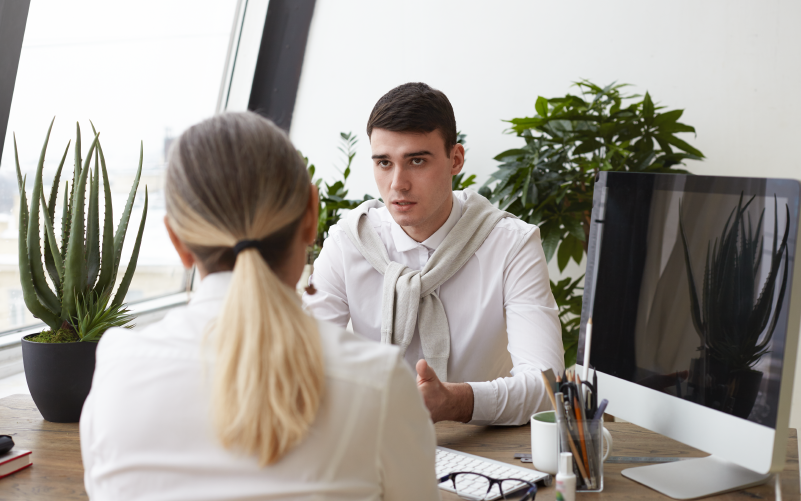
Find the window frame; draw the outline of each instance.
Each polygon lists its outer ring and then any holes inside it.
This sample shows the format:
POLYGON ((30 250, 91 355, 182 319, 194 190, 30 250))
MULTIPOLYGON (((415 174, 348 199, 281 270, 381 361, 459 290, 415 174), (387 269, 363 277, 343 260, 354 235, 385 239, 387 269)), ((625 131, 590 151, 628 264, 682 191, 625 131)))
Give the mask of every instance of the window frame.
MULTIPOLYGON (((215 112, 254 110, 288 131, 290 126, 315 4, 315 0, 237 0, 215 112)), ((187 290, 128 303, 129 310, 136 315, 139 326, 160 319, 167 310, 188 303, 196 282, 196 267, 186 271, 187 290)), ((40 332, 45 323, 39 323, 0 332, 0 351, 21 347, 22 337, 40 332)), ((15 360, 0 359, 0 378, 11 365, 16 365, 15 360)), ((10 109, 16 75, 15 70, 7 103, 10 109)), ((4 131, 7 126, 8 113, 0 118, 4 131)), ((17 50, 17 65, 22 44, 22 35, 18 47, 9 47, 17 50)), ((30 0, 22 0, 25 5, 26 19, 30 0)), ((1 7, 10 0, 0 0, 1 7)))

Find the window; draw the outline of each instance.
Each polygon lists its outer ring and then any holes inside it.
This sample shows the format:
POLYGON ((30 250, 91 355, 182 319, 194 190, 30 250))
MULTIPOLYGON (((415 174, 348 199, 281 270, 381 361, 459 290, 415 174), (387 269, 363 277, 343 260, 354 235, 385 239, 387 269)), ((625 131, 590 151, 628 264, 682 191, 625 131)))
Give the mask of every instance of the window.
MULTIPOLYGON (((17 252, 19 204, 12 133, 16 133, 21 169, 32 180, 50 119, 56 115, 45 164, 44 179, 46 193, 68 140, 74 142, 76 121, 80 122, 84 157, 92 139, 91 119, 99 131, 109 171, 116 228, 138 164, 140 139, 144 145, 143 174, 127 235, 119 275, 120 280, 130 257, 143 208, 146 185, 149 193, 149 208, 137 269, 125 301, 131 302, 180 291, 185 288, 184 270, 172 248, 163 225, 165 212, 163 185, 166 152, 172 139, 187 127, 211 115, 215 112, 237 0, 145 0, 127 2, 37 0, 31 3, 0 168, 0 303, 0 331, 37 323, 24 306, 20 291, 17 252)), ((71 145, 58 196, 61 200, 64 180, 72 180, 72 149, 71 145)))

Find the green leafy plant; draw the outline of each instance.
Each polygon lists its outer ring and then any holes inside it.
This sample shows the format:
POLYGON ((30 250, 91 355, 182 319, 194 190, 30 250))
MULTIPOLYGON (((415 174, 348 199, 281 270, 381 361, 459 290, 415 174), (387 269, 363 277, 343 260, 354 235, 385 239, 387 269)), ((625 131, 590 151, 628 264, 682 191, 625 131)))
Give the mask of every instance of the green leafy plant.
MULTIPOLYGON (((621 91, 626 85, 613 83, 603 88, 583 79, 575 84, 581 95, 568 94, 563 97, 550 98, 538 97, 535 106, 536 116, 509 120, 510 130, 525 142, 521 147, 505 151, 494 158, 501 163, 479 192, 503 209, 540 228, 543 247, 548 262, 555 254, 560 271, 564 270, 571 259, 580 265, 587 248, 595 177, 599 171, 620 171, 666 173, 686 173, 678 167, 686 160, 701 160, 704 154, 676 135, 682 133, 695 133, 694 127, 679 122, 684 110, 669 110, 655 104, 650 95, 625 95, 621 91)), ((574 364, 578 329, 565 328, 566 319, 572 318, 573 298, 579 288, 574 288, 559 305, 563 328, 566 365, 574 364)), ((552 282, 552 290, 558 286, 552 282)))
POLYGON ((76 297, 76 304, 77 314, 72 323, 80 340, 85 341, 97 342, 105 331, 113 327, 122 327, 130 329, 136 326, 131 323, 134 318, 123 304, 109 304, 110 296, 105 294, 99 296, 91 292, 83 298, 76 297))
POLYGON ((570 367, 576 363, 576 358, 580 324, 580 319, 582 304, 582 296, 575 292, 580 289, 579 284, 583 278, 583 275, 576 279, 565 278, 557 282, 551 281, 551 289, 559 310, 559 318, 561 326, 562 336, 565 353, 565 366, 570 367))
MULTIPOLYGON (((452 190, 457 191, 466 189, 468 187, 476 184, 476 175, 472 174, 465 178, 466 172, 462 172, 452 177, 452 190)), ((464 145, 466 144, 466 135, 460 131, 457 134, 457 143, 464 145)))
POLYGON ((118 226, 114 233, 111 193, 104 155, 96 130, 85 160, 81 158, 81 129, 77 123, 74 150, 74 168, 71 192, 69 181, 64 185, 60 238, 55 235, 54 221, 60 178, 69 148, 68 143, 55 174, 48 200, 44 195, 42 175, 45 157, 53 122, 51 122, 39 157, 29 206, 26 193, 27 176, 22 177, 14 138, 15 158, 20 197, 19 236, 19 261, 21 285, 26 306, 33 315, 47 324, 51 331, 39 340, 97 341, 102 333, 97 330, 114 318, 115 325, 122 325, 131 319, 121 307, 135 271, 147 214, 148 196, 146 187, 143 214, 129 264, 113 298, 112 293, 116 280, 123 246, 142 169, 143 149, 141 142, 138 169, 118 226), (101 237, 99 194, 101 182, 104 194, 104 218, 101 237), (40 226, 40 216, 44 224, 44 250, 40 226), (93 171, 90 166, 93 155, 95 160, 93 171), (90 321, 86 320, 86 313, 92 313, 90 321), (101 305, 107 312, 97 311, 101 305), (88 182, 88 209, 86 204, 88 182), (92 318, 102 323, 94 324, 92 318))
POLYGON ((331 184, 325 183, 319 178, 315 179, 316 167, 308 162, 308 158, 304 157, 310 177, 313 183, 318 187, 320 200, 317 236, 315 242, 309 249, 307 256, 307 264, 313 264, 319 254, 331 228, 341 219, 343 210, 352 210, 365 201, 374 198, 367 194, 360 200, 352 200, 347 198, 348 190, 344 188, 351 171, 351 167, 356 154, 357 137, 351 132, 346 133, 342 132, 340 136, 341 144, 337 147, 344 157, 344 168, 341 172, 343 178, 331 184))
POLYGON ((754 197, 744 204, 742 194, 738 204, 732 211, 719 238, 707 245, 706 263, 701 288, 701 301, 696 288, 688 244, 681 216, 681 203, 679 209, 679 220, 689 287, 692 322, 701 341, 701 349, 730 371, 748 370, 766 354, 781 310, 787 283, 789 252, 787 246, 790 224, 789 207, 786 207, 786 223, 781 243, 777 248, 778 226, 777 202, 774 196, 774 226, 770 270, 757 297, 761 270, 763 242, 762 228, 765 210, 763 208, 755 230, 749 214, 745 218, 746 212, 754 197), (785 264, 775 308, 773 304, 782 260, 785 264))

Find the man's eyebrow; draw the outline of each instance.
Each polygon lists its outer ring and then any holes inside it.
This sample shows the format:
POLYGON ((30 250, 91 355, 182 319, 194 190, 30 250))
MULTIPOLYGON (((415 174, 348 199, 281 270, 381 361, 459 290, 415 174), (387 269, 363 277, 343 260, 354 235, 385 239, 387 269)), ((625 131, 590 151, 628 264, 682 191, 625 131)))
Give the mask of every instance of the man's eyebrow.
POLYGON ((430 152, 426 150, 421 150, 421 151, 409 153, 404 154, 404 158, 407 158, 416 157, 428 155, 428 156, 432 156, 434 155, 430 152))
POLYGON ((389 159, 389 155, 387 154, 378 154, 376 155, 372 155, 371 159, 389 159))

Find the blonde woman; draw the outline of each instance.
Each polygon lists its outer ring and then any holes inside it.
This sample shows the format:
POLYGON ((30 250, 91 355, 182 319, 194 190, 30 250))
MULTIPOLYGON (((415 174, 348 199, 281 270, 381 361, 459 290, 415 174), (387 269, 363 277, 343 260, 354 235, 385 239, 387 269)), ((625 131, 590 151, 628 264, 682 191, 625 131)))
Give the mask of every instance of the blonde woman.
POLYGON ((306 246, 314 240, 317 223, 317 193, 300 158, 285 134, 270 122, 252 113, 227 113, 189 128, 172 147, 166 176, 167 230, 185 267, 196 265, 203 280, 187 306, 172 311, 162 320, 138 332, 116 329, 107 331, 99 345, 93 387, 83 409, 80 426, 86 490, 92 500, 205 500, 270 499, 413 500, 439 499, 434 470, 435 433, 411 372, 395 347, 369 342, 330 324, 315 321, 304 312, 294 289, 304 266, 306 246))

